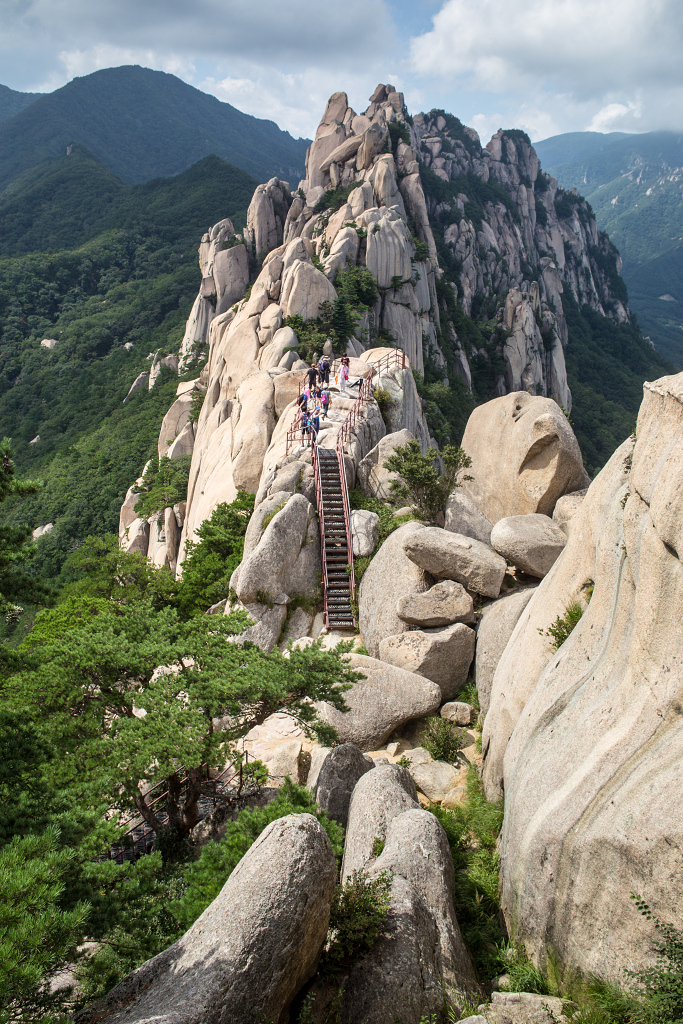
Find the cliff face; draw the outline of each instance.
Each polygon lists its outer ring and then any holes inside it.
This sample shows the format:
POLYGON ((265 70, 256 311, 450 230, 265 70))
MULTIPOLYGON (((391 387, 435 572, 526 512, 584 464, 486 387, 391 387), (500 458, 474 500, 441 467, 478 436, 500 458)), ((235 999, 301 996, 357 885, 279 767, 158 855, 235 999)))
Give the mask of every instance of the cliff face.
MULTIPOLYGON (((379 85, 364 113, 356 114, 341 91, 330 98, 306 159, 306 176, 296 190, 276 178, 257 188, 249 208, 246 228, 240 236, 226 218, 204 235, 198 251, 202 280, 181 347, 181 368, 204 366, 194 388, 206 393, 197 424, 189 423, 190 397, 182 394, 167 417, 183 434, 181 445, 166 437, 171 457, 193 453, 186 507, 176 509, 173 529, 133 521, 135 498, 129 495, 121 520, 122 538, 173 566, 181 566, 187 541, 221 501, 231 501, 241 487, 267 497, 264 473, 274 480, 286 456, 286 436, 304 363, 299 357, 302 340, 289 325, 315 322, 341 298, 339 275, 353 268, 371 274, 377 290, 356 312, 346 354, 372 362, 368 351, 394 345, 405 352, 411 368, 472 387, 473 372, 485 372, 490 398, 519 390, 554 398, 568 413, 572 405, 563 356, 568 334, 560 297, 566 288, 577 302, 622 322, 629 314, 611 289, 619 264, 608 239, 599 233, 588 205, 578 195, 565 193, 541 170, 534 150, 523 132, 499 132, 484 150, 475 132, 440 111, 410 117, 401 94, 390 85, 379 85), (480 320, 476 345, 471 326, 480 320)), ((385 382, 392 395, 391 429, 407 428, 427 446, 430 432, 409 370, 385 382)), ((376 425, 358 433, 355 450, 357 464, 385 429, 376 411, 367 413, 376 425)))

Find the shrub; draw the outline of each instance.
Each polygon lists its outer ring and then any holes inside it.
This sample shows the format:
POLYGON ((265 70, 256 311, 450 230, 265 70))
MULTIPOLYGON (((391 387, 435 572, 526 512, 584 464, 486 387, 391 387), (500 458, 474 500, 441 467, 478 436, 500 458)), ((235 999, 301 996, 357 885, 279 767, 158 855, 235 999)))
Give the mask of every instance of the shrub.
POLYGON ((509 983, 505 986, 505 990, 511 992, 527 992, 541 994, 549 994, 549 988, 548 983, 539 969, 529 960, 523 945, 505 942, 499 946, 499 957, 501 970, 510 977, 509 983))
POLYGON ((246 529, 254 507, 254 495, 241 491, 232 503, 221 503, 197 530, 198 542, 189 540, 186 547, 186 554, 177 599, 177 605, 182 617, 189 617, 200 612, 229 596, 229 583, 231 575, 240 563, 242 558, 246 529))
POLYGON ((464 938, 481 978, 488 979, 500 973, 499 948, 504 938, 500 922, 497 839, 503 822, 503 803, 491 804, 486 801, 476 767, 468 769, 466 801, 450 811, 436 805, 430 808, 440 822, 446 833, 458 881, 455 903, 456 914, 464 938))
POLYGON ((193 423, 197 423, 202 407, 205 395, 205 393, 199 390, 192 392, 190 414, 189 412, 188 422, 193 423))
POLYGON ((376 878, 369 880, 364 872, 358 871, 345 884, 336 887, 331 910, 329 941, 321 966, 322 971, 329 972, 349 966, 355 959, 372 949, 384 925, 390 900, 391 878, 385 871, 376 878))
POLYGON ((652 923, 661 940, 654 948, 656 960, 654 966, 635 972, 627 972, 636 982, 642 1002, 641 1019, 649 1024, 668 1024, 683 1021, 683 931, 664 923, 654 916, 649 906, 643 899, 632 893, 631 896, 641 914, 652 923))
POLYGON ((583 615, 583 608, 579 602, 573 601, 566 608, 563 616, 558 616, 553 623, 549 626, 547 630, 538 629, 540 634, 551 638, 551 646, 556 651, 567 639, 583 615))
POLYGON ((314 208, 314 214, 322 213, 327 210, 334 212, 338 211, 346 202, 351 191, 356 188, 358 183, 355 181, 346 186, 337 186, 336 188, 326 191, 321 197, 314 208))
MULTIPOLYGON (((412 503, 414 514, 420 519, 432 523, 444 511, 447 500, 453 489, 459 486, 459 479, 463 470, 471 466, 471 460, 462 449, 448 444, 441 453, 431 447, 423 456, 419 441, 411 439, 407 444, 397 447, 394 452, 384 463, 384 468, 398 474, 402 481, 393 480, 390 488, 395 500, 406 500, 412 503), (444 472, 439 474, 435 463, 439 455, 444 465, 444 472)), ((462 479, 472 479, 466 476, 462 479)))
POLYGON ((414 262, 425 262, 429 260, 430 256, 428 244, 426 242, 414 239, 415 252, 413 258, 414 262))
POLYGON ((134 510, 141 519, 146 519, 181 501, 186 500, 191 460, 191 455, 186 455, 173 460, 165 456, 159 460, 157 456, 153 457, 143 477, 143 482, 140 488, 141 495, 136 504, 134 510))
POLYGON ((421 739, 422 746, 428 751, 435 760, 454 762, 459 751, 467 745, 469 741, 466 730, 457 727, 447 720, 439 717, 428 718, 422 730, 421 739))

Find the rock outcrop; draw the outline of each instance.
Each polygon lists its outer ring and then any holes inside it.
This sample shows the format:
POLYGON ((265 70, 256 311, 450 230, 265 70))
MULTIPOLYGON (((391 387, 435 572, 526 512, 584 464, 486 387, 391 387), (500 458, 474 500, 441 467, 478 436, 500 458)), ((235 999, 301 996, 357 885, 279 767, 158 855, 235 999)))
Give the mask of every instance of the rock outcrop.
POLYGON ((462 489, 492 524, 505 517, 537 513, 551 516, 558 497, 585 487, 585 472, 579 447, 567 418, 554 401, 519 392, 491 401, 475 409, 469 418, 461 445, 473 462, 468 474, 473 479, 463 481, 462 489))
POLYGON ((255 1019, 280 1020, 297 992, 313 973, 326 935, 336 875, 335 858, 326 834, 313 815, 299 814, 276 820, 269 825, 238 864, 218 896, 180 940, 125 978, 103 999, 77 1014, 80 1024, 131 1022, 138 1024, 162 1020, 175 1024, 208 1024, 220 1017, 236 1024, 247 1024, 255 1019))
POLYGON ((625 441, 591 485, 573 521, 565 552, 538 587, 518 622, 496 672, 484 732, 484 775, 488 797, 496 797, 505 783, 505 815, 501 851, 503 907, 510 930, 540 964, 552 952, 567 971, 591 972, 620 981, 623 967, 639 968, 650 958, 652 927, 634 908, 628 892, 636 891, 662 920, 677 925, 683 892, 679 850, 683 841, 683 818, 675 801, 683 743, 681 692, 683 590, 681 497, 683 489, 683 374, 646 384, 635 440, 625 441), (582 619, 556 652, 542 631, 574 600, 585 602, 594 587, 582 619))

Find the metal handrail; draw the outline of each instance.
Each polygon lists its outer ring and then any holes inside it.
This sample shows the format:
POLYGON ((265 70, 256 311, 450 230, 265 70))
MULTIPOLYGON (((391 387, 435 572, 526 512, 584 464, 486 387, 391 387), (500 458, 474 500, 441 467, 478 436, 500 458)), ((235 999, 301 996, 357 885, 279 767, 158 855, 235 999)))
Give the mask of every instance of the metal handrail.
POLYGON ((323 586, 323 616, 325 625, 328 625, 328 583, 325 537, 324 505, 322 491, 322 482, 320 470, 320 460, 317 453, 318 446, 316 440, 312 445, 312 462, 314 470, 316 505, 318 511, 321 557, 321 566, 323 586))
POLYGON ((337 442, 336 451, 339 467, 340 481, 346 531, 349 572, 349 585, 351 597, 355 599, 355 577, 353 551, 353 541, 351 525, 351 513, 346 474, 343 448, 337 442))

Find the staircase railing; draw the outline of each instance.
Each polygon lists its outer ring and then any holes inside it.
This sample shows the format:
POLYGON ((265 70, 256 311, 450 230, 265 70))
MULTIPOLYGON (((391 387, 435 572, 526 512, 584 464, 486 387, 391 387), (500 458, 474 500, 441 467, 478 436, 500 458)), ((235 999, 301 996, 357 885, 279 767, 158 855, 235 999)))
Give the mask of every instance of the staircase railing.
POLYGON ((329 617, 328 600, 328 575, 326 553, 324 504, 320 466, 320 461, 317 450, 317 440, 312 443, 312 462, 314 473, 316 504, 318 514, 320 541, 323 599, 323 613, 325 625, 327 626, 329 617))

